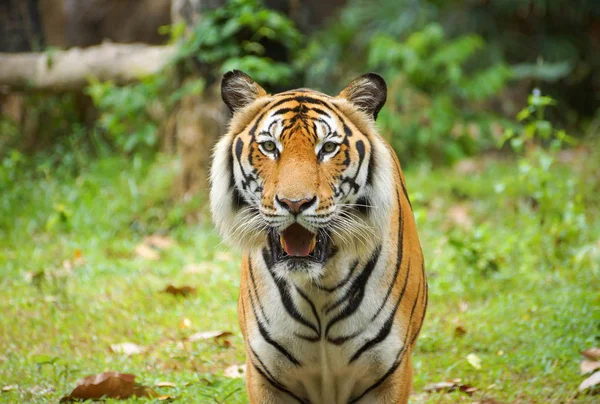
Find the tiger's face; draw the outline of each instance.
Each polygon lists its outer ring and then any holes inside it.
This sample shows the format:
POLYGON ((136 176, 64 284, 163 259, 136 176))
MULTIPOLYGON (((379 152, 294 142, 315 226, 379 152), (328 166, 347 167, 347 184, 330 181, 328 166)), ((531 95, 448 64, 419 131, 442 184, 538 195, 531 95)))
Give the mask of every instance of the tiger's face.
POLYGON ((378 240, 377 219, 385 212, 386 191, 378 189, 376 182, 387 170, 377 168, 379 163, 387 164, 388 153, 376 150, 385 147, 373 128, 373 123, 386 98, 385 82, 379 76, 372 74, 359 77, 335 98, 306 88, 270 96, 243 72, 235 71, 224 75, 221 95, 233 114, 228 134, 217 144, 212 171, 211 205, 215 222, 225 237, 247 249, 263 248, 263 255, 282 271, 299 271, 318 275, 331 257, 341 251, 368 249, 378 240))

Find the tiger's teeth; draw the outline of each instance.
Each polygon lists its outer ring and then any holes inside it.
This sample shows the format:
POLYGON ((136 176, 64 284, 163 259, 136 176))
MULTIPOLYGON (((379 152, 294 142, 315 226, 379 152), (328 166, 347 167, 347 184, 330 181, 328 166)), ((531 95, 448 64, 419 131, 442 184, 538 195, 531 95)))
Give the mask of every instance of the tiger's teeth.
POLYGON ((316 237, 313 237, 312 241, 311 239, 310 249, 309 247, 310 252, 313 252, 316 246, 316 237))

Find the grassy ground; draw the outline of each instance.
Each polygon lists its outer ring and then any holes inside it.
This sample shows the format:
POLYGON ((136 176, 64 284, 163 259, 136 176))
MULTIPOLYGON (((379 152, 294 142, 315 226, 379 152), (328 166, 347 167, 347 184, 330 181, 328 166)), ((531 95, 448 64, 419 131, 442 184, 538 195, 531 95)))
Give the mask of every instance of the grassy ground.
MULTIPOLYGON (((114 157, 92 162, 76 178, 59 170, 41 169, 34 175, 23 175, 0 190, 0 387, 17 386, 0 394, 0 402, 55 402, 73 388, 76 380, 86 375, 112 370, 137 374, 137 381, 153 386, 160 381, 174 382, 176 388, 154 387, 159 393, 174 396, 184 403, 246 403, 243 380, 223 377, 225 367, 243 362, 244 354, 236 317, 239 253, 228 250, 211 228, 200 198, 177 203, 171 191, 177 165, 166 157, 151 164, 114 157), (175 241, 173 246, 160 251, 159 260, 148 260, 134 252, 145 236, 159 233, 175 241), (211 340, 182 343, 185 337, 197 331, 232 330, 231 346, 211 340), (177 298, 161 291, 169 284, 196 286, 197 295, 177 298), (146 352, 129 356, 109 350, 111 344, 130 342, 146 347, 146 352)), ((600 170, 600 147, 590 155, 553 167, 550 202, 544 203, 518 176, 515 162, 494 160, 454 169, 408 170, 407 179, 427 261, 431 295, 428 314, 414 358, 415 384, 414 402, 482 402, 531 403, 594 402, 593 397, 573 397, 582 378, 578 366, 580 350, 600 344, 600 170), (460 392, 435 394, 423 393, 426 384, 457 378, 478 389, 472 397, 460 392)))

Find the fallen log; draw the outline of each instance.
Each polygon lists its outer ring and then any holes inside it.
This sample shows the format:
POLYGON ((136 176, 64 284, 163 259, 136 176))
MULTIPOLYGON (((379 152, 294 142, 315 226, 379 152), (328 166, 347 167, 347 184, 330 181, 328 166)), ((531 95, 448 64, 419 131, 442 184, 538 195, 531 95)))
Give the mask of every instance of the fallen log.
POLYGON ((175 55, 176 49, 175 45, 153 46, 138 44, 126 44, 104 43, 100 45, 87 48, 73 48, 62 51, 19 53, 0 53, 0 87, 4 86, 11 90, 24 91, 29 90, 64 91, 80 90, 87 86, 91 77, 101 81, 111 80, 117 84, 125 84, 136 81, 145 76, 159 72, 171 59, 175 55))

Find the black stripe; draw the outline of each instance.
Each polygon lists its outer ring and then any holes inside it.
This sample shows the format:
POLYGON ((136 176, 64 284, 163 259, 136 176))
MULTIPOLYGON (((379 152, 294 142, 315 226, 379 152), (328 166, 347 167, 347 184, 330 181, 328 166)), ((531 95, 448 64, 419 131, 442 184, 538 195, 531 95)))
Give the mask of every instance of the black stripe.
POLYGON ((373 175, 374 171, 376 168, 374 156, 374 150, 373 143, 369 143, 371 144, 369 160, 368 165, 368 170, 366 184, 368 185, 372 185, 373 181, 373 175))
POLYGON ((338 322, 352 315, 360 306, 365 294, 365 289, 368 281, 378 261, 381 250, 381 246, 378 246, 374 252, 361 273, 356 277, 351 286, 342 298, 331 307, 325 310, 327 314, 344 302, 346 302, 345 307, 326 325, 325 335, 328 335, 330 329, 338 322))
MULTIPOLYGON (((253 291, 259 306, 260 311, 263 317, 267 324, 270 324, 270 321, 266 315, 265 316, 264 308, 260 300, 260 297, 258 293, 254 274, 254 270, 250 258, 248 258, 248 262, 249 270, 251 281, 253 291)), ((251 294, 249 290, 249 294, 252 300, 252 292, 251 294)))
POLYGON ((371 199, 365 196, 361 196, 363 197, 358 198, 356 202, 356 206, 353 208, 361 214, 366 215, 370 214, 371 208, 371 199))
POLYGON ((347 276, 341 281, 335 285, 331 287, 325 287, 321 285, 317 284, 316 285, 319 289, 330 293, 344 286, 351 278, 355 270, 358 266, 359 261, 355 260, 351 266, 351 267, 347 276))
POLYGON ((299 367, 303 364, 299 361, 289 352, 286 349, 273 339, 261 320, 258 315, 253 300, 251 299, 252 308, 258 327, 260 333, 264 340, 271 345, 287 358, 291 363, 298 367, 299 367))
MULTIPOLYGON (((387 301, 392 291, 402 265, 403 254, 404 228, 404 220, 400 203, 400 196, 397 190, 397 201, 399 213, 399 217, 398 218, 399 222, 398 227, 397 256, 396 265, 392 280, 389 285, 385 296, 380 306, 376 312, 371 319, 371 321, 375 319, 381 312, 387 301)), ((404 289, 406 286, 407 278, 404 284, 404 289)))
POLYGON ((389 335, 391 331, 393 324, 395 315, 400 305, 406 290, 407 285, 410 272, 410 258, 407 267, 407 271, 404 283, 403 288, 397 300, 394 308, 379 331, 374 338, 369 340, 358 349, 349 361, 349 364, 353 362, 359 358, 363 353, 374 347, 385 340, 389 335))
POLYGON ((315 305, 305 293, 297 286, 295 286, 296 291, 297 291, 302 298, 308 303, 311 308, 311 310, 317 322, 317 325, 318 331, 317 333, 320 337, 321 333, 321 322, 316 308, 315 305))
POLYGON ((272 386, 290 396, 302 404, 310 404, 310 402, 302 399, 295 395, 280 382, 269 372, 267 367, 262 361, 259 356, 254 350, 250 344, 248 344, 250 349, 259 362, 265 371, 263 372, 251 359, 250 362, 254 368, 258 371, 260 375, 268 381, 272 386))
POLYGON ((275 273, 271 270, 266 262, 267 266, 270 274, 274 282, 278 289, 282 305, 290 316, 293 319, 299 323, 313 330, 316 334, 320 336, 320 330, 313 324, 303 317, 301 313, 297 309, 291 297, 289 289, 289 284, 284 280, 276 277, 275 273))
POLYGON ((407 337, 411 327, 410 327, 414 313, 415 308, 420 294, 420 287, 419 291, 415 299, 409 320, 407 324, 407 328, 404 340, 405 341, 403 346, 398 353, 395 360, 393 364, 387 372, 379 379, 369 387, 361 394, 357 397, 350 400, 348 404, 353 404, 359 401, 366 395, 370 392, 378 387, 385 382, 387 378, 395 372, 402 362, 404 358, 404 354, 408 348, 410 344, 406 344, 407 337))

